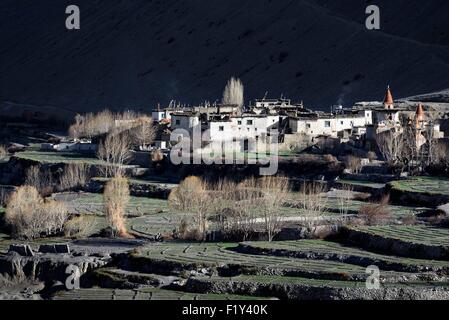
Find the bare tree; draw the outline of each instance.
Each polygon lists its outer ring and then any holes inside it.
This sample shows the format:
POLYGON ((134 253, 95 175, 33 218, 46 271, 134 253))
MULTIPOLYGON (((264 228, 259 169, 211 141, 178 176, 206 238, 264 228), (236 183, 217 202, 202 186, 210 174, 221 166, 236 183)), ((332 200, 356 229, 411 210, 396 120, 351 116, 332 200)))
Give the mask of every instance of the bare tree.
POLYGON ((201 179, 195 176, 190 176, 183 180, 178 187, 172 190, 169 197, 169 202, 172 207, 181 210, 187 210, 195 213, 196 234, 198 234, 199 240, 205 240, 208 227, 208 215, 211 211, 211 198, 208 193, 207 188, 207 184, 201 179))
POLYGON ((284 203, 290 190, 288 178, 271 176, 262 178, 259 184, 264 196, 262 201, 263 207, 265 228, 268 237, 268 241, 272 241, 274 237, 279 231, 282 223, 281 218, 281 211, 280 209, 284 203))
POLYGON ((82 115, 78 114, 75 117, 75 123, 70 126, 68 131, 71 138, 80 138, 83 133, 83 124, 84 118, 82 115))
POLYGON ((444 140, 436 140, 433 145, 431 151, 431 164, 440 165, 442 165, 446 167, 449 167, 449 147, 447 143, 446 144, 444 140))
POLYGON ((91 138, 114 131, 118 132, 128 130, 141 124, 142 121, 148 122, 148 117, 139 114, 134 112, 113 113, 107 109, 95 114, 93 113, 88 113, 84 115, 75 115, 75 123, 70 126, 69 131, 69 135, 73 138, 91 138))
POLYGON ((394 130, 389 130, 384 132, 378 133, 376 136, 376 140, 379 150, 386 161, 391 164, 396 164, 400 159, 403 152, 404 143, 402 133, 394 130))
POLYGON ((65 223, 68 217, 68 209, 64 203, 52 200, 44 200, 35 187, 29 186, 22 186, 12 193, 7 202, 5 221, 11 226, 13 236, 19 238, 32 239, 43 236, 48 236, 58 234, 62 232, 65 223))
POLYGON ((246 188, 245 181, 239 184, 228 179, 223 179, 208 187, 210 198, 210 210, 213 213, 219 229, 223 234, 232 238, 237 237, 247 240, 255 230, 256 222, 256 215, 258 203, 261 197, 260 193, 251 188, 246 188))
POLYGON ((2 145, 0 145, 0 159, 1 159, 7 156, 8 154, 6 147, 2 145))
POLYGON ((25 185, 35 187, 40 193, 45 195, 53 192, 53 178, 50 169, 46 169, 42 168, 38 165, 35 165, 28 168, 25 173, 25 185))
POLYGON ((106 215, 109 225, 111 228, 113 236, 125 237, 129 237, 126 226, 125 211, 127 206, 129 202, 130 197, 129 184, 127 179, 119 175, 118 175, 113 178, 107 182, 103 195, 105 206, 106 215))
POLYGON ((375 225, 385 221, 390 218, 391 214, 388 204, 389 202, 389 196, 383 196, 379 203, 371 203, 362 205, 359 209, 358 214, 360 216, 364 219, 365 223, 369 225, 375 225))
POLYGON ((120 133, 111 133, 107 135, 104 141, 100 142, 97 153, 97 157, 101 160, 106 162, 104 169, 104 174, 106 177, 110 176, 114 176, 123 173, 123 165, 127 163, 131 158, 132 155, 131 150, 132 142, 128 131, 120 133))
POLYGON ((349 210, 351 204, 353 192, 353 188, 349 185, 344 185, 341 191, 339 192, 337 200, 340 215, 341 215, 343 221, 346 221, 349 210))
POLYGON ((305 217, 318 216, 323 215, 326 211, 327 199, 324 194, 325 188, 324 184, 317 182, 308 182, 304 181, 301 186, 299 193, 299 206, 302 212, 305 217))
POLYGON ((90 168, 88 164, 82 163, 71 163, 64 166, 64 170, 59 180, 59 186, 61 190, 72 190, 80 187, 84 187, 90 178, 89 174, 90 168))
POLYGON ((156 129, 151 119, 147 120, 141 120, 139 125, 133 128, 132 133, 133 139, 136 144, 143 149, 147 146, 151 144, 154 140, 156 136, 156 129))
POLYGON ((228 82, 224 90, 223 95, 222 103, 228 105, 235 105, 239 107, 240 108, 242 108, 244 103, 244 87, 240 79, 232 77, 231 78, 228 82))

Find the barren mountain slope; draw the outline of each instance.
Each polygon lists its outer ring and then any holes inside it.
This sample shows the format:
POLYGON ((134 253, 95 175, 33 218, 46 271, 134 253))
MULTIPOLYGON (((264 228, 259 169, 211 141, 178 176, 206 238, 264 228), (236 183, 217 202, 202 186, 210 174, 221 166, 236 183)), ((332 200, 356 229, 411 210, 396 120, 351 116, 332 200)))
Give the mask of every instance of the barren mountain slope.
POLYGON ((154 0, 88 0, 66 1, 3 0, 0 4, 0 100, 39 105, 51 105, 72 110, 84 111, 107 107, 118 108, 132 108, 148 110, 158 102, 165 106, 172 98, 187 103, 198 103, 206 99, 212 101, 220 97, 226 80, 233 75, 241 77, 246 87, 246 100, 262 97, 268 90, 270 96, 286 95, 296 100, 302 100, 310 107, 325 109, 331 104, 340 103, 348 105, 354 101, 382 99, 386 84, 392 85, 396 97, 409 96, 449 88, 449 2, 440 0, 430 1, 380 0, 375 2, 381 7, 382 31, 368 31, 364 28, 365 8, 371 1, 292 0, 225 0, 194 1, 154 0), (81 10, 81 31, 67 31, 65 27, 65 6, 77 3, 81 10))

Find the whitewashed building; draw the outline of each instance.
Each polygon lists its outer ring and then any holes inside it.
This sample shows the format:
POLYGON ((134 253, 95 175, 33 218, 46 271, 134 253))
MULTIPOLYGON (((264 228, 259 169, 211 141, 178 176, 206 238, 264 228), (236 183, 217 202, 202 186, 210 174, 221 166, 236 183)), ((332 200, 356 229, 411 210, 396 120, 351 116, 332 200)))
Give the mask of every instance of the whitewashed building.
POLYGON ((313 137, 321 136, 324 135, 336 138, 339 132, 350 130, 361 127, 365 127, 373 123, 372 112, 371 110, 361 110, 351 114, 343 114, 333 115, 331 114, 317 115, 310 117, 289 117, 289 125, 291 133, 294 134, 298 133, 307 135, 313 137))
POLYGON ((208 132, 205 138, 210 142, 219 141, 228 141, 250 139, 261 140, 265 141, 271 129, 277 130, 282 117, 275 115, 263 115, 245 114, 241 116, 234 116, 218 120, 216 118, 209 121, 207 126, 208 132))

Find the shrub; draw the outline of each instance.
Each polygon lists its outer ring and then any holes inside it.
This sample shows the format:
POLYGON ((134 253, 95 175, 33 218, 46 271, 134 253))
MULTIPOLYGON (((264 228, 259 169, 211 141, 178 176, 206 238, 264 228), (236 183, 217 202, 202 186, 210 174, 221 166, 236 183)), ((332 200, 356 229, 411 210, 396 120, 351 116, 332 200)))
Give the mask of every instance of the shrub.
POLYGON ((358 157, 352 155, 348 155, 345 159, 345 165, 347 169, 348 169, 352 172, 357 173, 360 171, 361 167, 361 159, 358 157))
POLYGON ((375 225, 388 219, 391 215, 388 206, 389 200, 389 196, 384 196, 378 204, 374 203, 363 205, 359 208, 358 214, 364 219, 367 225, 375 225))
POLYGON ((372 162, 375 160, 377 160, 377 154, 375 152, 371 151, 370 151, 367 153, 367 157, 371 163, 372 162))
POLYGON ((334 156, 330 154, 325 154, 323 157, 324 161, 332 163, 338 162, 337 158, 334 156))
POLYGON ((17 238, 32 239, 43 236, 48 236, 58 234, 62 231, 68 216, 68 210, 64 203, 52 200, 48 201, 44 201, 35 187, 29 186, 22 186, 17 189, 8 199, 5 217, 6 223, 10 225, 12 230, 12 235, 17 238))
POLYGON ((197 241, 202 240, 203 235, 195 228, 191 229, 189 226, 188 222, 184 219, 182 219, 180 225, 176 231, 174 237, 174 238, 182 240, 191 241, 197 241))
POLYGON ((83 215, 74 217, 66 222, 64 226, 64 233, 66 237, 75 238, 85 238, 90 236, 94 232, 95 226, 95 219, 90 216, 83 215))
POLYGON ((417 219, 415 215, 413 214, 408 214, 401 218, 402 225, 413 225, 417 224, 417 219))
POLYGON ((126 207, 129 202, 130 196, 129 185, 128 180, 124 177, 118 175, 108 181, 105 187, 104 194, 104 199, 106 215, 109 225, 111 228, 113 236, 125 237, 129 237, 126 227, 126 221, 124 216, 126 207))

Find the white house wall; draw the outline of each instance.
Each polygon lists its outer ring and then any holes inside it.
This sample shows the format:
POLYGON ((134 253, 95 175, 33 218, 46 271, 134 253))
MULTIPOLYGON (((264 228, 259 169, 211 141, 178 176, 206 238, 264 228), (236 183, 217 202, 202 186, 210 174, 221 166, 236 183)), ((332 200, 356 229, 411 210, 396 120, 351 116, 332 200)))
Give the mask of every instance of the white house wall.
POLYGON ((210 132, 208 137, 209 141, 227 141, 235 139, 240 140, 259 137, 261 138, 265 137, 271 128, 277 128, 279 124, 279 116, 268 116, 266 117, 241 117, 243 118, 234 117, 227 121, 211 121, 209 124, 209 128, 210 132))
POLYGON ((171 126, 172 130, 179 129, 183 129, 189 131, 194 127, 198 125, 199 125, 199 117, 197 116, 191 116, 181 115, 183 116, 176 115, 172 115, 171 126))
POLYGON ((364 127, 372 123, 372 115, 363 113, 361 117, 345 117, 341 116, 329 118, 307 119, 290 119, 289 123, 292 133, 300 133, 312 136, 327 135, 334 137, 337 137, 338 132, 351 129, 355 127, 364 127))

